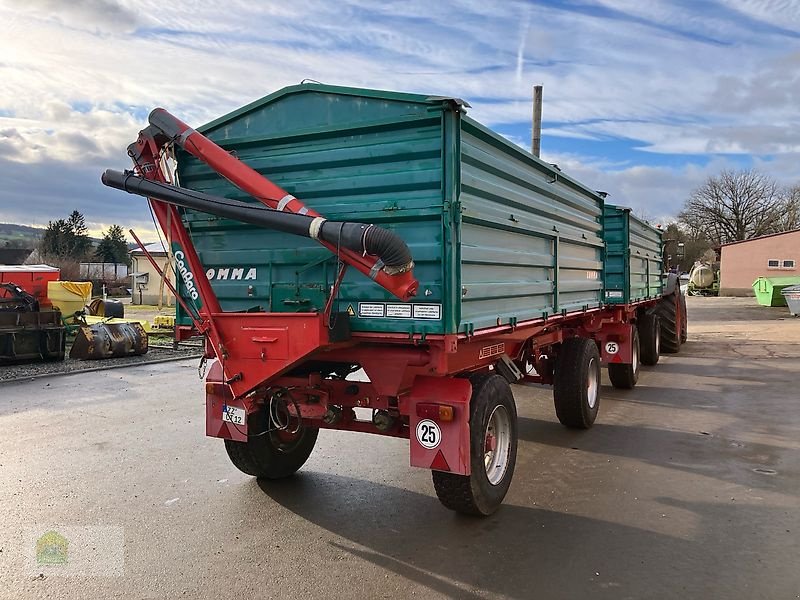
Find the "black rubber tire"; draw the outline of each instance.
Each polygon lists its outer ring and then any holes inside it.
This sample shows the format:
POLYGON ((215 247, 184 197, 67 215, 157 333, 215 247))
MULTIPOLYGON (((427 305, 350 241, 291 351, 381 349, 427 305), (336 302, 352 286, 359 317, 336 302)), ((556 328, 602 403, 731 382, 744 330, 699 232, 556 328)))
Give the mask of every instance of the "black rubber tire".
POLYGON ((600 355, 596 344, 592 339, 575 337, 565 340, 559 347, 554 376, 554 402, 557 417, 562 424, 569 428, 584 429, 590 428, 597 417, 600 401, 600 355), (596 382, 595 402, 593 406, 589 403, 588 385, 590 373, 595 370, 596 382))
POLYGON ((507 493, 514 473, 518 444, 517 412, 512 392, 506 379, 494 373, 476 375, 470 378, 473 389, 470 405, 470 437, 471 475, 465 476, 439 471, 432 471, 432 479, 437 496, 442 504, 449 509, 462 514, 477 516, 488 516, 498 509, 507 493), (500 406, 504 407, 510 419, 510 442, 509 455, 506 468, 501 480, 495 486, 490 482, 486 472, 485 462, 485 435, 490 418, 495 408, 500 406))
POLYGON ((613 387, 620 389, 633 389, 638 381, 641 356, 639 335, 636 327, 632 327, 633 337, 633 345, 634 359, 631 364, 608 363, 608 374, 613 387))
MULTIPOLYGON (((297 434, 297 438, 289 444, 281 441, 276 432, 250 437, 246 443, 225 439, 225 446, 228 456, 235 467, 245 474, 264 479, 281 479, 293 475, 306 461, 314 448, 319 429, 305 427, 297 434)), ((264 430, 264 413, 252 413, 248 419, 248 431, 264 430)))
POLYGON ((662 298, 656 305, 656 313, 659 316, 661 337, 660 343, 662 353, 676 353, 680 352, 681 340, 677 317, 677 312, 679 305, 678 294, 671 294, 662 298))
POLYGON ((687 308, 686 299, 685 295, 681 294, 679 296, 680 300, 682 317, 681 324, 681 333, 680 335, 681 343, 685 343, 688 338, 688 313, 687 308))
POLYGON ((637 327, 639 334, 641 354, 641 361, 643 365, 652 366, 658 363, 660 355, 660 324, 658 315, 653 313, 645 313, 637 320, 637 327))

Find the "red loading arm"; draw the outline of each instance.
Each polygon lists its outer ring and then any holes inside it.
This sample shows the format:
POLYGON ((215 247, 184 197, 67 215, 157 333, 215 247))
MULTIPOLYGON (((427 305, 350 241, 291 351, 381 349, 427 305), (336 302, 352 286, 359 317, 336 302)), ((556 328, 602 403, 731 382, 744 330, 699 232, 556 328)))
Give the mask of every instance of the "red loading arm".
MULTIPOLYGON (((227 381, 228 375, 225 362, 228 352, 225 342, 212 316, 222 312, 219 301, 212 288, 187 231, 175 206, 152 198, 147 198, 161 229, 168 238, 167 243, 172 239, 177 239, 193 277, 193 283, 197 289, 197 297, 202 303, 198 310, 202 322, 195 325, 200 333, 208 335, 218 359, 220 359, 227 381)), ((140 133, 136 142, 128 146, 128 153, 134 163, 136 172, 148 179, 165 183, 167 179, 161 167, 160 156, 165 140, 156 139, 149 127, 140 133)))
MULTIPOLYGON (((307 207, 299 200, 189 126, 161 108, 151 111, 149 118, 150 125, 185 150, 203 162, 244 191, 256 198, 268 207, 277 210, 312 216, 321 216, 307 207)), ((383 265, 374 257, 362 255, 347 249, 339 249, 338 253, 344 262, 370 278, 400 299, 407 301, 417 293, 418 281, 414 278, 411 270, 391 276, 382 269, 383 265)), ((320 240, 321 244, 336 255, 337 249, 335 245, 320 240)), ((138 143, 144 143, 141 136, 138 143)))

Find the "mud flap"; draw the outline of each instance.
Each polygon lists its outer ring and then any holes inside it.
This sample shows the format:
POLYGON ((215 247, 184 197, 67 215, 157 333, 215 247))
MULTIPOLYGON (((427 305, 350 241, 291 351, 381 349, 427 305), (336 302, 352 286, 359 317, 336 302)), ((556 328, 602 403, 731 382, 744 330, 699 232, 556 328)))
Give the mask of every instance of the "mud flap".
POLYGON ((230 386, 223 383, 223 371, 219 361, 214 360, 209 369, 206 379, 206 436, 244 442, 248 441, 248 410, 242 399, 234 400, 230 386))
POLYGON ((470 435, 469 422, 472 387, 468 379, 444 377, 416 376, 409 399, 410 417, 410 462, 412 466, 448 472, 460 475, 470 475, 470 435), (452 407, 452 420, 441 417, 449 412, 448 407, 452 407))
POLYGON ((605 365, 614 363, 621 364, 631 364, 633 359, 633 350, 632 341, 634 325, 626 323, 620 323, 604 326, 602 332, 596 337, 599 343, 601 356, 601 363, 605 365))

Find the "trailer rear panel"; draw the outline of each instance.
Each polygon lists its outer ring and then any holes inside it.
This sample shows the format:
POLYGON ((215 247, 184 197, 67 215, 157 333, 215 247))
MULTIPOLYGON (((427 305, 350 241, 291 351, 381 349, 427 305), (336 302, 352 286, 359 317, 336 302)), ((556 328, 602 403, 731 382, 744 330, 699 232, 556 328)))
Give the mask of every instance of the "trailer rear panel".
POLYGON ((662 264, 663 245, 662 232, 632 214, 630 209, 606 204, 603 213, 603 223, 606 252, 605 261, 605 301, 610 304, 625 304, 641 300, 660 297, 663 293, 662 264))

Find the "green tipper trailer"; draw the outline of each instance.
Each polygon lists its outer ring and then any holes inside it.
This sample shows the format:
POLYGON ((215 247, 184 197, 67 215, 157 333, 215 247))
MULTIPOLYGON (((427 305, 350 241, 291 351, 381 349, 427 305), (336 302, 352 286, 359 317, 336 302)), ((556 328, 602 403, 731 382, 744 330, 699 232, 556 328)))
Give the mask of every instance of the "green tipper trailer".
MULTIPOLYGON (((370 222, 390 229, 405 240, 413 255, 421 292, 408 307, 356 271, 347 272, 333 309, 350 313, 353 331, 438 334, 471 333, 479 329, 594 308, 602 304, 602 197, 464 114, 464 101, 438 97, 307 84, 286 88, 201 127, 200 132, 329 219, 370 222)), ((336 257, 316 242, 188 210, 185 215, 194 243, 224 310, 247 310, 257 305, 273 313, 323 310, 336 274, 336 257)), ((178 156, 179 182, 185 187, 243 201, 254 200, 186 152, 178 156)), ((180 323, 189 324, 185 315, 179 310, 180 323)))
POLYGON ((602 364, 615 388, 634 388, 641 364, 656 364, 660 349, 676 353, 685 337, 685 305, 674 275, 660 288, 660 238, 624 211, 604 206, 603 197, 465 115, 467 104, 459 99, 308 84, 283 89, 196 130, 160 108, 129 149, 135 172, 106 171, 106 185, 148 197, 156 218, 175 252, 181 320, 207 338, 206 433, 223 440, 234 466, 265 481, 286 477, 301 468, 313 449, 319 429, 347 430, 409 439, 410 465, 431 469, 436 492, 443 505, 460 512, 485 515, 497 510, 511 483, 518 444, 516 407, 510 383, 553 384, 556 416, 567 427, 588 429, 598 417, 602 364), (176 155, 179 186, 172 185, 163 157, 176 155), (623 297, 604 300, 604 273, 623 297))
POLYGON ((632 214, 631 209, 605 204, 603 215, 603 234, 605 243, 604 294, 606 302, 610 304, 626 304, 630 302, 659 297, 663 294, 663 251, 662 232, 632 214))

